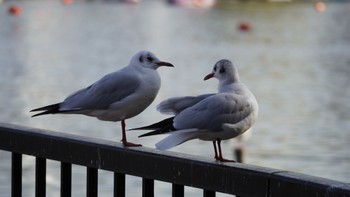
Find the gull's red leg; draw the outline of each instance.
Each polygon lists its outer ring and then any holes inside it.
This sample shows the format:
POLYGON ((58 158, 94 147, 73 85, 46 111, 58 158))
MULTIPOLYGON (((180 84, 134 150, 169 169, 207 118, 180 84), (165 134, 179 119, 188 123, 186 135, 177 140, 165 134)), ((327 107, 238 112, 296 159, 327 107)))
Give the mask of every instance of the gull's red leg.
POLYGON ((213 143, 215 155, 214 159, 215 157, 215 160, 219 160, 219 158, 216 145, 216 141, 212 141, 213 143))
POLYGON ((122 140, 121 140, 124 146, 127 147, 134 147, 143 146, 140 144, 136 144, 129 142, 127 142, 126 133, 125 126, 126 128, 125 119, 122 119, 121 123, 122 129, 122 140))
POLYGON ((231 160, 223 158, 221 148, 221 141, 219 138, 217 141, 219 153, 219 157, 220 158, 216 159, 222 162, 237 162, 235 160, 231 160))

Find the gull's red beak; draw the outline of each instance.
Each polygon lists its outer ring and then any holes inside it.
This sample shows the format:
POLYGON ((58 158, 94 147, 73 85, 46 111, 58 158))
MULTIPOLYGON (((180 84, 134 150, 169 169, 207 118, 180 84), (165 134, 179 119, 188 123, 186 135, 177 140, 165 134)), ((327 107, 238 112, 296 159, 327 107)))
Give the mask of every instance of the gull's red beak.
POLYGON ((214 73, 212 73, 208 74, 207 76, 205 76, 204 80, 207 80, 213 77, 214 77, 214 73))
POLYGON ((155 64, 160 67, 160 66, 173 67, 175 67, 170 63, 162 61, 160 61, 155 64))

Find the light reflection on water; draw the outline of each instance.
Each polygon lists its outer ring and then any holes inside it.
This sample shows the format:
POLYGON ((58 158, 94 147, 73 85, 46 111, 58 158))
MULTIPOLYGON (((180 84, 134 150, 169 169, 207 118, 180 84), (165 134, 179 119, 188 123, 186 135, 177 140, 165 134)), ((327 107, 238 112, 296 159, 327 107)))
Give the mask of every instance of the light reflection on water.
MULTIPOLYGON (((132 55, 142 49, 152 50, 160 59, 171 62, 175 65, 174 69, 159 68, 162 78, 162 87, 156 100, 145 112, 134 118, 127 121, 128 128, 144 125, 165 117, 155 110, 156 104, 168 97, 184 95, 192 95, 216 92, 217 80, 203 82, 203 77, 209 72, 216 61, 222 58, 231 59, 238 67, 243 81, 248 85, 257 98, 260 106, 260 114, 250 139, 247 143, 247 163, 294 171, 343 181, 350 182, 350 121, 350 89, 349 85, 350 59, 349 53, 350 31, 350 17, 349 4, 327 3, 327 9, 322 13, 316 12, 312 4, 304 3, 273 4, 269 3, 236 4, 231 9, 200 9, 169 6, 160 1, 146 1, 138 5, 107 2, 79 2, 67 7, 57 2, 33 1, 20 3, 23 9, 22 15, 15 17, 8 15, 6 11, 8 2, 3 3, 0 7, 0 44, 1 69, 0 76, 0 121, 99 138, 120 140, 120 123, 102 122, 89 117, 56 115, 31 119, 28 111, 33 108, 60 101, 72 92, 90 84, 105 74, 118 69, 127 64, 132 55), (252 30, 248 32, 240 32, 237 28, 237 24, 242 21, 250 23, 252 30)), ((186 152, 207 157, 213 157, 211 142, 192 141, 175 148, 171 151, 186 152)), ((9 154, 1 152, 0 177, 0 194, 9 193, 9 186, 6 185, 9 174, 9 154)), ((24 157, 24 192, 33 194, 33 157, 24 157)), ((84 196, 84 177, 85 169, 75 165, 73 172, 73 196, 84 196)), ((57 164, 50 162, 48 173, 48 192, 54 196, 59 194, 59 184, 54 177, 58 177, 57 164)), ((136 138, 141 132, 130 132, 128 136, 132 141, 141 143, 145 146, 151 147, 163 136, 140 139, 136 138)), ((100 172, 107 175, 100 176, 101 194, 110 193, 112 176, 104 172, 100 172)), ((130 183, 127 189, 131 194, 137 195, 142 191, 138 188, 141 180, 128 176, 130 183)), ((159 193, 167 196, 167 184, 155 183, 161 188, 159 193)), ((225 154, 229 156, 232 143, 225 143, 225 154)), ((195 196, 200 191, 193 189, 187 189, 188 194, 195 196)))

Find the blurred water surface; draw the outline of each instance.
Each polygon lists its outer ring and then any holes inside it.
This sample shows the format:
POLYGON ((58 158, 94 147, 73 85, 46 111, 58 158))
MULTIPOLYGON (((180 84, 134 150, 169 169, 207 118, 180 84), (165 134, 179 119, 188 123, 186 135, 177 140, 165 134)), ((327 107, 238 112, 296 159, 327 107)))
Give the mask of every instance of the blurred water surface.
MULTIPOLYGON (((203 81, 203 77, 210 72, 215 62, 223 57, 232 60, 239 69, 241 78, 257 97, 260 107, 259 118, 254 127, 251 137, 246 144, 248 152, 246 162, 250 164, 289 170, 342 181, 350 182, 350 77, 350 3, 328 3, 324 12, 317 12, 312 3, 234 3, 227 7, 208 9, 189 7, 171 6, 162 1, 149 0, 134 5, 114 2, 80 1, 67 6, 57 1, 16 1, 23 8, 20 16, 10 16, 6 10, 12 2, 5 1, 0 8, 0 121, 97 138, 120 141, 120 123, 103 122, 90 117, 75 115, 59 115, 30 118, 30 109, 61 101, 69 94, 92 83, 104 75, 127 65, 131 57, 140 50, 145 49, 152 51, 162 60, 172 62, 176 68, 160 68, 162 87, 154 103, 141 114, 127 121, 127 128, 148 124, 168 116, 159 114, 155 108, 156 104, 168 97, 216 92, 217 80, 203 81), (251 26, 250 32, 242 32, 237 28, 239 23, 245 23, 251 26)), ((0 196, 10 196, 10 153, 0 152, 0 196)), ((172 149, 177 152, 187 152, 205 157, 213 157, 212 143, 195 140, 172 149)), ((25 196, 34 196, 34 174, 33 157, 24 157, 23 190, 25 196)), ((48 182, 47 191, 51 196, 59 196, 59 163, 49 160, 47 178, 48 182)), ((85 196, 85 169, 78 166, 73 166, 73 196, 85 196)), ((99 176, 100 196, 111 196, 113 174, 102 171, 99 176)), ((128 132, 129 141, 141 143, 151 148, 162 136, 139 139, 140 131, 128 132)), ((141 195, 140 179, 128 176, 127 192, 132 196, 141 195)), ((171 184, 156 182, 156 191, 158 196, 168 196, 171 184)), ((224 147, 226 157, 231 157, 234 142, 225 142, 224 147)), ((200 190, 185 188, 189 196, 198 196, 200 190)))

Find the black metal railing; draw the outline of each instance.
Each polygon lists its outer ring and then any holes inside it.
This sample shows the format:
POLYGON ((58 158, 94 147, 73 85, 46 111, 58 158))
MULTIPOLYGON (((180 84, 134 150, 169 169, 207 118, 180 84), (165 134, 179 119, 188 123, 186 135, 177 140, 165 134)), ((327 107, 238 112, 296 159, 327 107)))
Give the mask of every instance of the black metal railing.
POLYGON ((203 197, 215 196, 216 192, 220 192, 240 196, 281 196, 285 197, 292 196, 305 196, 309 197, 316 196, 350 196, 350 184, 291 172, 237 163, 230 164, 217 162, 212 160, 194 156, 161 151, 143 147, 131 148, 124 148, 120 143, 67 134, 7 124, 0 124, 0 150, 12 152, 12 175, 11 180, 12 196, 22 196, 22 155, 30 155, 35 157, 35 196, 46 196, 46 163, 47 159, 61 162, 61 184, 60 188, 61 196, 68 197, 72 195, 72 165, 86 166, 87 178, 86 191, 88 197, 98 196, 98 169, 114 172, 114 196, 128 196, 125 191, 125 175, 132 175, 142 178, 142 197, 154 196, 154 180, 164 181, 172 184, 172 196, 177 197, 184 196, 184 186, 203 189, 203 197))

